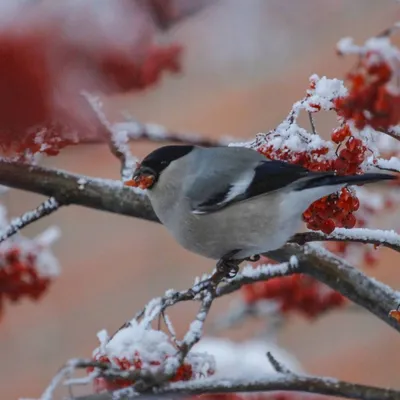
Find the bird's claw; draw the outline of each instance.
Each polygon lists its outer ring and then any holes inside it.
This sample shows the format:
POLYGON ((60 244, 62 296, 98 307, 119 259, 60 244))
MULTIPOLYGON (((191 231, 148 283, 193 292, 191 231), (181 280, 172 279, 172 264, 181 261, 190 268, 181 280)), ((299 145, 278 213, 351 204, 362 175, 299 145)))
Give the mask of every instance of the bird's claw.
POLYGON ((230 279, 234 278, 237 274, 239 270, 239 264, 241 260, 236 260, 220 259, 216 265, 217 273, 223 275, 223 277, 229 278, 230 279))

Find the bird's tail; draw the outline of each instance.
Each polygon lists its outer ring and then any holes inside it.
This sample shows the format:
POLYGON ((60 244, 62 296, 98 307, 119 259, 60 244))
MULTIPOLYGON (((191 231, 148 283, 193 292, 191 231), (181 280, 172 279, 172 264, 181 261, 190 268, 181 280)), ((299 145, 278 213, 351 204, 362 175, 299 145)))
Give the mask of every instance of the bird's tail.
POLYGON ((392 174, 378 173, 367 173, 360 175, 355 175, 341 176, 335 175, 332 171, 327 173, 317 173, 308 175, 296 188, 298 190, 302 190, 315 188, 325 186, 348 185, 358 185, 363 184, 372 183, 384 180, 392 180, 397 179, 397 176, 392 174))

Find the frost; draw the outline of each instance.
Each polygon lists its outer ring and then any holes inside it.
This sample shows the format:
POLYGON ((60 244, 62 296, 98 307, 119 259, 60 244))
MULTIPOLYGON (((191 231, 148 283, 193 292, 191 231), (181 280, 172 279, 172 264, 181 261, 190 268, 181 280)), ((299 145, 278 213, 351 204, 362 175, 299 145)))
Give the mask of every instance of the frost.
POLYGON ((78 179, 78 182, 77 180, 79 190, 84 190, 85 186, 88 182, 85 178, 82 177, 78 179))
POLYGON ((353 38, 349 37, 345 37, 341 39, 340 39, 337 44, 337 50, 342 54, 358 54, 361 48, 357 45, 355 45, 354 40, 353 38))
POLYGON ((309 89, 309 97, 303 102, 305 103, 301 106, 308 111, 315 111, 316 106, 320 106, 324 110, 330 110, 334 107, 333 100, 337 98, 346 96, 348 92, 344 85, 343 81, 338 79, 329 79, 324 75, 321 79, 316 75, 314 75, 309 79, 313 82, 315 82, 315 89, 309 89))
POLYGON ((293 255, 290 258, 289 263, 291 267, 296 268, 298 267, 299 262, 297 257, 293 255))
POLYGON ((103 348, 104 353, 110 360, 116 357, 120 359, 125 358, 130 361, 133 361, 134 354, 139 354, 142 362, 150 366, 150 362, 157 360, 163 360, 166 356, 170 356, 174 355, 176 351, 174 347, 169 341, 168 335, 161 331, 151 329, 147 329, 144 325, 132 320, 129 326, 119 330, 103 348))
POLYGON ((193 347, 193 351, 198 352, 204 352, 212 355, 215 359, 215 373, 212 379, 223 379, 227 378, 231 380, 238 379, 254 379, 255 376, 262 376, 266 374, 276 374, 276 372, 269 362, 266 356, 266 352, 271 352, 275 358, 288 368, 294 372, 301 372, 301 368, 296 359, 287 352, 274 344, 261 340, 253 340, 242 342, 235 342, 225 339, 219 338, 205 337, 193 347))
POLYGON ((385 159, 379 158, 375 160, 371 156, 368 160, 368 162, 372 165, 374 165, 382 169, 392 170, 395 171, 400 172, 400 159, 397 157, 391 157, 389 160, 385 159))
POLYGON ((251 265, 247 265, 243 267, 242 272, 237 274, 231 281, 239 280, 245 278, 252 278, 256 279, 262 275, 268 275, 275 276, 280 274, 283 275, 287 273, 289 269, 297 266, 297 263, 292 264, 291 262, 287 263, 275 264, 265 264, 259 265, 255 268, 251 265))
POLYGON ((48 228, 40 234, 35 237, 35 242, 39 245, 43 247, 47 247, 51 245, 58 240, 61 236, 61 232, 60 228, 56 226, 53 226, 48 228))
POLYGON ((370 38, 361 46, 355 44, 352 38, 347 37, 340 40, 337 45, 338 51, 342 54, 350 54, 363 55, 369 54, 367 62, 371 65, 382 62, 383 58, 395 72, 398 63, 400 60, 400 50, 393 44, 392 44, 389 36, 379 36, 370 38))
MULTIPOLYGON (((135 369, 134 359, 141 360, 140 368, 154 373, 161 367, 166 374, 173 374, 179 366, 178 352, 172 343, 168 335, 161 331, 150 328, 141 322, 131 321, 130 325, 120 330, 110 339, 105 331, 101 331, 98 335, 100 342, 100 346, 94 350, 93 355, 95 358, 105 356, 113 363, 115 359, 127 359, 132 365, 131 370, 135 369)), ((206 376, 210 370, 213 370, 215 365, 213 357, 208 354, 201 354, 192 350, 185 359, 185 362, 191 364, 194 377, 206 376)))
POLYGON ((196 320, 192 322, 191 323, 188 331, 185 335, 183 339, 185 343, 194 343, 197 339, 201 337, 202 333, 203 323, 204 318, 200 320, 196 320))
POLYGON ((391 244, 391 245, 400 246, 400 235, 393 230, 381 230, 377 229, 357 228, 350 229, 340 228, 336 228, 329 236, 333 238, 344 239, 342 238, 355 239, 359 239, 367 241, 374 241, 391 244))

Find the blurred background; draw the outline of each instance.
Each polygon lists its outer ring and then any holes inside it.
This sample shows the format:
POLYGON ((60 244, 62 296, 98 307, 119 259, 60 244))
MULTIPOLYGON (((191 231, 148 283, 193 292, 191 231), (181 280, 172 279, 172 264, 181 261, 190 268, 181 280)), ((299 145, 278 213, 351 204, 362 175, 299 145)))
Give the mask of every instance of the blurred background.
MULTIPOLYGON (((192 16, 177 23, 159 40, 183 44, 183 72, 178 75, 164 77, 160 84, 144 92, 107 97, 106 101, 108 118, 117 121, 121 111, 126 111, 142 122, 156 122, 179 132, 196 132, 212 139, 227 135, 239 139, 251 139, 256 133, 271 130, 285 117, 294 102, 303 96, 311 73, 342 78, 354 61, 336 56, 335 45, 340 38, 351 35, 358 43, 388 27, 400 18, 399 2, 388 0, 218 0, 192 16)), ((24 301, 16 305, 7 305, 0 327, 0 393, 4 399, 38 396, 61 365, 72 357, 89 357, 98 344, 96 334, 101 328, 113 332, 126 320, 130 318, 152 298, 160 295, 170 288, 183 289, 192 284, 194 277, 213 269, 210 261, 189 253, 176 244, 162 226, 150 222, 69 206, 26 229, 23 234, 34 235, 50 225, 61 227, 62 237, 53 248, 62 266, 62 273, 39 303, 24 301)), ((338 311, 311 322, 301 317, 291 317, 278 336, 278 344, 294 355, 307 372, 375 385, 398 386, 399 357, 396 350, 400 347, 399 335, 385 324, 366 312, 338 311)), ((94 176, 119 179, 119 164, 109 152, 105 144, 66 147, 59 156, 43 160, 45 165, 94 176)), ((368 270, 369 274, 395 287, 400 287, 399 258, 392 252, 382 249, 378 266, 368 270)), ((38 205, 40 196, 13 190, 4 197, 10 215, 15 216, 38 205)), ((170 313, 178 332, 184 332, 196 312, 193 305, 178 305, 170 313)), ((238 340, 248 338, 262 323, 248 319, 241 327, 224 331, 219 334, 238 340)), ((216 301, 209 322, 224 314, 233 299, 235 295, 216 301)), ((134 154, 141 157, 158 145, 150 143, 131 143, 134 154)), ((328 121, 318 122, 318 131, 329 135, 328 121)))

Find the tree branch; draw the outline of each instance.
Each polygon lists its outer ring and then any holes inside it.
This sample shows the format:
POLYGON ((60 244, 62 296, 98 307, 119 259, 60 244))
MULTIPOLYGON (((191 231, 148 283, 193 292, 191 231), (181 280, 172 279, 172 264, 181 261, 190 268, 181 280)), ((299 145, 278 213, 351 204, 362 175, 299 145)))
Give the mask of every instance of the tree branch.
POLYGON ((329 252, 322 247, 310 244, 303 246, 295 244, 287 244, 280 249, 268 253, 265 255, 279 262, 284 261, 294 255, 297 259, 300 270, 307 274, 324 283, 330 287, 366 309, 398 331, 400 331, 400 324, 395 320, 389 316, 389 312, 397 307, 400 302, 400 296, 398 292, 368 276, 345 261, 329 252))
MULTIPOLYGON (((129 187, 124 187, 122 182, 117 181, 93 178, 68 173, 64 171, 52 170, 40 167, 0 161, 0 184, 49 196, 53 196, 56 200, 64 204, 74 204, 152 221, 158 220, 146 196, 141 192, 129 187)), ((341 259, 325 251, 319 250, 308 245, 303 247, 295 244, 287 244, 282 248, 266 255, 280 262, 286 262, 293 254, 298 258, 300 271, 301 270, 317 279, 343 294, 357 304, 367 309, 391 326, 396 330, 400 330, 400 324, 388 316, 389 310, 396 309, 400 301, 400 296, 396 291, 370 278, 341 259)), ((231 286, 223 290, 230 291, 231 286)), ((387 245, 383 241, 380 245, 387 245)))
POLYGON ((59 202, 65 205, 73 204, 118 214, 159 222, 144 192, 140 190, 124 186, 121 181, 102 179, 76 174, 69 173, 61 170, 51 169, 19 163, 14 163, 0 160, 0 182, 6 186, 31 192, 55 198, 59 202))

